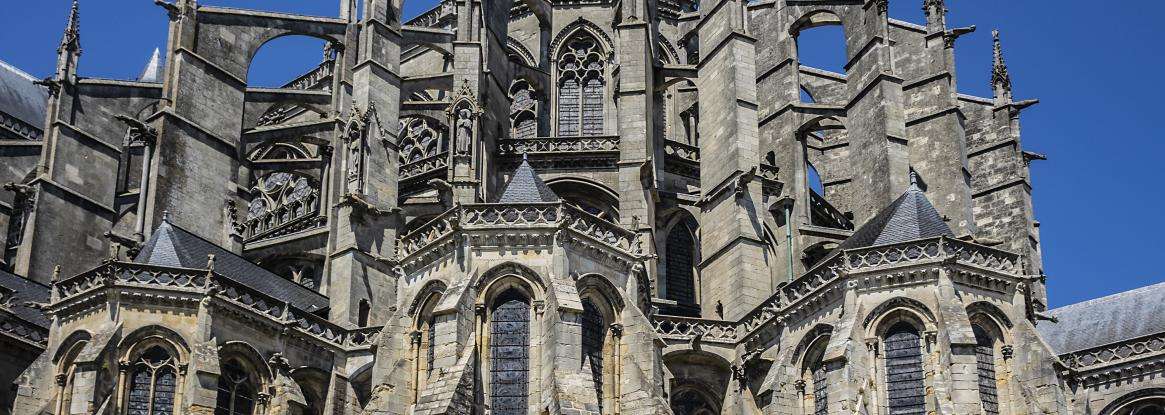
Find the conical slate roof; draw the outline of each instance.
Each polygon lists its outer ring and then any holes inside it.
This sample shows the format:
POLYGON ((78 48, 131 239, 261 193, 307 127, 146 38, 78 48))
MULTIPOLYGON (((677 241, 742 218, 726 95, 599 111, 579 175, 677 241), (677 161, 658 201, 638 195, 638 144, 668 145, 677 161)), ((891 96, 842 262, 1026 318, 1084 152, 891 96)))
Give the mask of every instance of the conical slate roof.
POLYGON ((140 253, 134 258, 134 262, 167 267, 206 269, 209 254, 215 255, 214 271, 231 280, 271 296, 280 301, 284 301, 301 310, 315 312, 328 307, 328 300, 325 296, 277 275, 235 254, 193 234, 175 225, 164 219, 144 245, 140 253))
POLYGON ((862 226, 849 238, 840 245, 840 249, 850 249, 889 244, 942 236, 954 236, 952 231, 915 182, 906 192, 862 226))
POLYGON ((524 154, 522 162, 516 170, 498 200, 499 203, 525 203, 558 202, 559 198, 539 177, 530 165, 524 154))

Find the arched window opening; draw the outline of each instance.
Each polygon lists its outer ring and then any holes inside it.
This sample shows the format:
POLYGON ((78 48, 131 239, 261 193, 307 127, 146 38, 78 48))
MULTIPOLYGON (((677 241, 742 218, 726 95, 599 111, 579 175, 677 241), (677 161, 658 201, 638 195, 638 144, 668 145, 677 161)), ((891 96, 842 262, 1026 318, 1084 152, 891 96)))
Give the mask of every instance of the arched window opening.
POLYGON ((699 317, 699 311, 697 303, 697 297, 694 266, 696 258, 695 241, 692 230, 684 222, 674 226, 668 234, 666 242, 666 275, 665 298, 676 302, 678 307, 671 312, 680 315, 699 317))
POLYGON ((538 132, 537 118, 538 108, 535 89, 525 80, 520 79, 514 81, 510 88, 511 107, 510 105, 511 138, 533 138, 537 136, 538 132))
POLYGON ((440 291, 425 294, 424 301, 416 314, 413 335, 414 356, 416 374, 415 378, 416 386, 415 395, 418 400, 424 389, 432 379, 435 369, 436 350, 438 343, 436 339, 436 332, 437 320, 433 313, 434 309, 440 298, 440 291))
POLYGON ((720 414, 720 409, 718 404, 714 398, 708 394, 699 390, 700 386, 688 386, 674 389, 670 402, 673 413, 677 415, 716 415, 720 414))
POLYGON ((510 290, 499 296, 490 315, 489 330, 490 394, 491 413, 499 415, 522 415, 527 413, 528 395, 530 316, 530 303, 525 297, 516 291, 510 290))
POLYGON ((925 414, 926 410, 921 338, 918 329, 906 322, 898 322, 887 331, 883 340, 884 359, 889 415, 907 414, 925 414))
POLYGON ((278 88, 296 87, 295 81, 319 67, 325 62, 329 62, 330 54, 325 54, 325 48, 328 43, 322 39, 309 36, 292 35, 276 38, 269 41, 258 50, 252 60, 247 77, 248 86, 278 88))
POLYGON ((606 341, 608 324, 599 308, 589 299, 583 299, 582 327, 582 361, 585 368, 589 364, 597 400, 601 414, 604 395, 603 390, 604 382, 604 345, 606 341))
POLYGON ((805 385, 803 398, 806 410, 802 413, 817 415, 828 415, 828 368, 823 360, 825 344, 828 337, 820 336, 811 343, 803 361, 801 381, 805 385))
POLYGON ((795 33, 798 61, 800 65, 842 74, 846 72, 845 67, 848 57, 846 53, 846 42, 844 28, 838 23, 823 23, 822 24, 805 28, 795 33))
POLYGON ((555 194, 565 202, 602 219, 616 224, 619 220, 619 203, 617 198, 610 192, 605 189, 587 182, 572 180, 557 180, 547 184, 555 194))
POLYGON ((984 414, 989 415, 999 415, 998 384, 995 366, 995 339, 983 327, 976 325, 972 327, 976 342, 975 352, 977 365, 978 387, 984 414))
POLYGON ((176 375, 177 371, 176 362, 169 352, 160 346, 153 346, 146 351, 133 363, 126 406, 126 413, 130 415, 169 415, 174 413, 174 400, 177 380, 176 375))
POLYGON ((588 34, 582 33, 565 43, 564 48, 558 59, 558 135, 563 136, 586 136, 603 134, 605 111, 604 105, 605 95, 605 58, 597 40, 588 34))
POLYGON ((255 409, 256 383, 253 377, 240 363, 237 359, 229 359, 223 362, 217 388, 217 399, 215 411, 215 415, 252 415, 255 409))

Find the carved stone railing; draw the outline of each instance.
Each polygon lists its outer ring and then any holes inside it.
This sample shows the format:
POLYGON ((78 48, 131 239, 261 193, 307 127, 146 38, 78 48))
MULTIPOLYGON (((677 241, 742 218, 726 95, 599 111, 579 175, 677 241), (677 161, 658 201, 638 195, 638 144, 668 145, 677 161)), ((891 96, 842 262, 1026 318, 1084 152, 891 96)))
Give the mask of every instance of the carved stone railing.
POLYGON ((32 141, 40 141, 43 137, 43 131, 38 127, 25 122, 10 115, 0 110, 0 125, 14 134, 27 140, 32 141))
POLYGON ((441 152, 439 153, 404 164, 399 169, 399 180, 404 181, 423 176, 427 174, 439 171, 444 171, 448 166, 448 152, 441 152))
POLYGON ((404 258, 420 250, 434 242, 452 234, 458 225, 458 217, 460 213, 460 209, 453 209, 442 214, 433 219, 414 230, 400 237, 397 244, 397 256, 404 258))
POLYGON ((1021 271, 1020 258, 1018 254, 954 239, 943 239, 944 251, 955 258, 957 262, 963 264, 1004 273, 1016 273, 1021 271))
POLYGON ((20 319, 13 316, 6 316, 2 309, 4 307, 0 305, 0 333, 12 337, 23 340, 31 345, 44 349, 47 345, 48 330, 20 319))
POLYGON ((1144 357, 1156 354, 1165 354, 1165 334, 1158 333, 1151 335, 1102 346, 1064 354, 1060 356, 1065 365, 1072 369, 1083 370, 1091 370, 1119 363, 1136 360, 1144 357))
POLYGON ((670 140, 665 140, 664 144, 665 166, 665 170, 693 178, 699 178, 700 160, 700 152, 698 147, 670 140))
POLYGON ((739 332, 736 322, 685 317, 657 315, 652 318, 654 328, 657 334, 666 339, 687 341, 698 336, 704 341, 722 343, 734 343, 739 340, 738 336, 739 332))
POLYGON ((520 227, 542 226, 555 227, 562 216, 560 203, 555 202, 551 203, 505 204, 476 204, 463 206, 460 224, 466 229, 481 228, 520 227))
POLYGON ((619 136, 581 136, 579 137, 543 137, 518 139, 514 138, 499 140, 498 150, 501 155, 541 154, 573 154, 596 153, 610 153, 619 151, 619 136))
POLYGON ((195 289, 206 287, 208 274, 206 270, 187 269, 118 262, 110 262, 91 270, 60 281, 53 285, 58 302, 75 297, 91 290, 116 284, 143 285, 172 288, 195 289))
POLYGON ((829 203, 822 196, 818 194, 810 188, 809 192, 810 198, 811 220, 813 225, 837 229, 850 230, 854 229, 853 221, 829 203))
POLYGON ((397 258, 406 258, 451 235, 459 229, 469 230, 523 228, 563 229, 574 233, 587 240, 633 257, 642 256, 643 248, 638 234, 568 204, 559 202, 543 203, 505 204, 495 203, 461 205, 441 215, 398 239, 397 248, 397 258))
POLYGON ((383 326, 374 326, 370 327, 365 327, 350 330, 345 337, 345 346, 349 348, 365 348, 376 344, 383 329, 383 326))
POLYGON ((942 247, 942 240, 938 238, 933 238, 905 243, 851 250, 845 251, 846 264, 851 272, 858 272, 869 269, 903 265, 912 262, 930 259, 941 259, 945 257, 942 247))
POLYGON ((269 210, 245 221, 243 235, 245 241, 252 242, 257 240, 271 238, 277 233, 281 235, 310 228, 321 224, 319 219, 319 190, 313 190, 308 194, 297 200, 286 203, 269 210), (288 229, 295 229, 289 233, 288 229))
MULTIPOLYGON (((306 73, 284 85, 282 89, 298 89, 303 90, 314 89, 319 86, 322 81, 332 76, 334 69, 334 60, 328 59, 311 71, 306 73)), ((325 85, 326 90, 331 85, 325 85)))
POLYGON ((439 27, 444 20, 456 14, 456 10, 454 2, 450 0, 443 0, 438 5, 427 11, 407 21, 405 25, 424 27, 439 27))
POLYGON ((585 235, 625 254, 636 256, 642 254, 642 245, 638 234, 600 218, 572 205, 563 203, 562 208, 562 218, 565 222, 565 227, 585 235))
MULTIPOLYGON (((994 271, 1019 278, 1019 255, 1004 251, 946 237, 937 237, 894 244, 847 250, 835 254, 811 268, 804 274, 783 286, 774 294, 741 318, 735 325, 735 334, 741 342, 751 336, 767 323, 815 306, 821 302, 813 299, 845 288, 840 282, 849 275, 882 271, 893 268, 951 261, 956 264, 994 271)), ((652 317, 655 322, 657 334, 674 339, 692 335, 685 326, 679 329, 669 326, 661 326, 661 321, 679 319, 683 317, 657 315, 652 317)))

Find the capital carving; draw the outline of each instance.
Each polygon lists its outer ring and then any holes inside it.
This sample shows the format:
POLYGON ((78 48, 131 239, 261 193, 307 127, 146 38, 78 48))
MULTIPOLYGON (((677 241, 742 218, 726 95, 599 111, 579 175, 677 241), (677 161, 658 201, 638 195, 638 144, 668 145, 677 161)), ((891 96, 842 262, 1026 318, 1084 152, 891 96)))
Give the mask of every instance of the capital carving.
POLYGON ((415 330, 410 333, 410 340, 413 345, 420 345, 420 344, 422 340, 422 332, 419 330, 415 330))
POLYGON ((1003 345, 1001 348, 1001 355, 1004 360, 1010 360, 1014 355, 1014 347, 1011 345, 1003 345))
POLYGON ((799 379, 794 382, 794 387, 796 391, 800 394, 804 394, 806 390, 806 383, 803 379, 799 379))
POLYGON ((612 323, 610 327, 611 332, 614 337, 618 338, 622 337, 624 330, 624 326, 619 323, 612 323))

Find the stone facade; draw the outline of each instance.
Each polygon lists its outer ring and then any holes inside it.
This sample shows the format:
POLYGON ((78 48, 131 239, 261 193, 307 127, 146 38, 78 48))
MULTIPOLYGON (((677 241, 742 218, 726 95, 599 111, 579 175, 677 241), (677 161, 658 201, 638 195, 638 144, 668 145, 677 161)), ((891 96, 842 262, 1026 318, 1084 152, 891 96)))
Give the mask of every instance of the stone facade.
POLYGON ((5 246, 0 283, 0 344, 10 358, 1 363, 0 414, 906 414, 1161 414, 1165 403, 1165 323, 1158 286, 1048 311, 1028 164, 1044 156, 1023 150, 1018 120, 1034 100, 1016 100, 996 32, 991 98, 957 93, 953 50, 957 39, 975 28, 947 28, 945 1, 924 0, 925 25, 889 19, 886 0, 624 0, 449 0, 405 23, 398 1, 341 0, 339 18, 229 9, 176 0, 159 2, 171 24, 163 65, 156 54, 138 81, 80 78, 79 7, 74 3, 52 78, 6 75, 0 120, 5 246), (322 64, 279 88, 253 87, 246 78, 256 52, 271 39, 288 35, 315 37, 327 43, 322 64), (801 65, 798 34, 822 25, 841 25, 845 33, 845 74, 801 65), (820 190, 810 185, 812 171, 823 179, 820 190), (1111 329, 1081 337, 1098 323, 1111 329))

